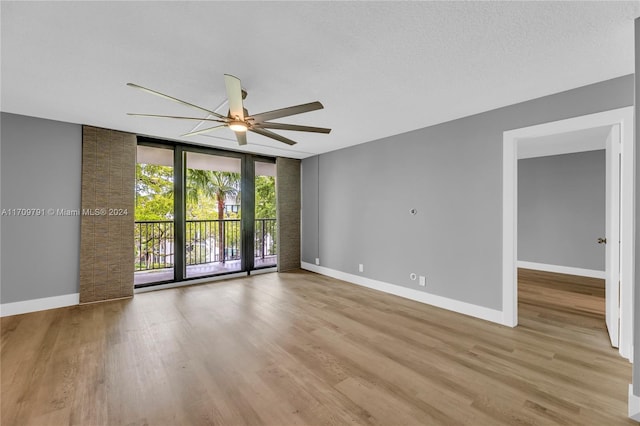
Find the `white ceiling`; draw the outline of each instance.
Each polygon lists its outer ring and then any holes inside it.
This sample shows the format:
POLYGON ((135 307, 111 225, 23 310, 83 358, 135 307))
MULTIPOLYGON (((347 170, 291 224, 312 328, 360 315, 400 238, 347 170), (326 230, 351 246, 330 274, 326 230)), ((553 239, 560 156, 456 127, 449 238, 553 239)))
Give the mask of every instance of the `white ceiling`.
MULTIPOLYGON (((225 100, 223 73, 238 75, 249 94, 244 104, 251 114, 317 100, 323 102, 325 109, 278 121, 333 128, 330 135, 281 132, 299 142, 294 148, 250 132, 246 151, 300 158, 374 140, 634 72, 633 19, 640 16, 640 2, 156 2, 1 2, 1 107, 2 111, 97 126, 172 139, 192 129, 194 123, 127 116, 127 112, 204 116, 191 109, 125 86, 126 82, 134 82, 211 109, 225 100)), ((194 143, 238 149, 230 129, 213 134, 227 139, 197 136, 186 139, 194 143)))

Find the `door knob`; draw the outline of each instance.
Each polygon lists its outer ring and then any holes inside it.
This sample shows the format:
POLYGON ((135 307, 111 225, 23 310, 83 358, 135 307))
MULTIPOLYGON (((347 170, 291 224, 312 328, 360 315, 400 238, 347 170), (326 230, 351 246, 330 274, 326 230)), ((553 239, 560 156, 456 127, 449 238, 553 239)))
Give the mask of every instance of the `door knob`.
POLYGON ((606 244, 607 240, 606 238, 598 238, 598 241, 597 239, 598 244, 606 244))

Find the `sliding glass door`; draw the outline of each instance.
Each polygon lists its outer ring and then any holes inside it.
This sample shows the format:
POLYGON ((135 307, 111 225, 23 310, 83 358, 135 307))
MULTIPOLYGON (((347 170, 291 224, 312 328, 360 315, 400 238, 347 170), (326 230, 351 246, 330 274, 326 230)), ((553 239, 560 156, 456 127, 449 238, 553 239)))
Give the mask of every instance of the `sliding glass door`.
POLYGON ((134 285, 142 285, 151 283, 173 281, 175 277, 174 264, 174 162, 174 154, 173 149, 137 145, 136 184, 135 223, 134 231, 135 251, 134 268, 135 272, 134 279, 134 285))
POLYGON ((206 276, 226 272, 242 271, 241 216, 241 159, 193 152, 185 152, 186 173, 185 202, 186 278, 206 276))
POLYGON ((140 138, 138 148, 136 195, 136 269, 134 281, 137 287, 167 283, 276 266, 275 163, 273 159, 178 144, 162 144, 147 138, 140 138))
POLYGON ((275 178, 276 170, 275 163, 269 163, 262 161, 255 161, 255 224, 254 269, 276 266, 277 262, 276 243, 277 238, 276 215, 275 178))

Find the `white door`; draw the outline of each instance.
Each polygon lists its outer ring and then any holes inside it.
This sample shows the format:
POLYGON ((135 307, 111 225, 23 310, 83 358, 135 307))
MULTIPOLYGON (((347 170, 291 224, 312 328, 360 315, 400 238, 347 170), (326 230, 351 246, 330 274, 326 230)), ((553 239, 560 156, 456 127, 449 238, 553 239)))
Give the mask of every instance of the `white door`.
POLYGON ((620 291, 620 186, 620 125, 613 125, 607 140, 606 153, 606 221, 605 265, 606 277, 605 289, 606 305, 606 324, 613 348, 619 346, 620 291))

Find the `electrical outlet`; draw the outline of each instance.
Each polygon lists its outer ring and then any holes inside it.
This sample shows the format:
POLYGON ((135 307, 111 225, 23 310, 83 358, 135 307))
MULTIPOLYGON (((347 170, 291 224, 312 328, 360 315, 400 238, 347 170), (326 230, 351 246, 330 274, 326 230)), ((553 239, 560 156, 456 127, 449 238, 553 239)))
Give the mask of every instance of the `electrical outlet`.
POLYGON ((320 258, 315 258, 315 263, 316 265, 320 265, 320 258))
POLYGON ((420 276, 419 279, 419 285, 424 287, 425 285, 426 287, 426 277, 424 276, 420 276))
POLYGON ((364 266, 363 264, 359 264, 359 272, 364 272, 364 266))

